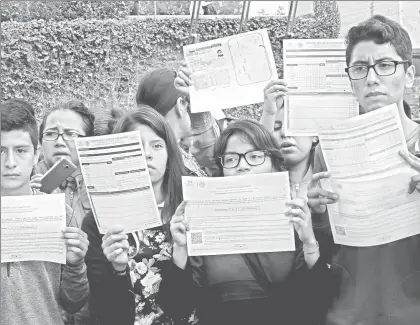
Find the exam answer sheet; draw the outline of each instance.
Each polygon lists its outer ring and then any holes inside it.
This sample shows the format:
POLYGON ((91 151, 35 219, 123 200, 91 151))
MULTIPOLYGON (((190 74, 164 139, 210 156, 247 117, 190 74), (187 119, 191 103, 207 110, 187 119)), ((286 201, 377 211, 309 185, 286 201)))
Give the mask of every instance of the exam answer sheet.
POLYGON ((268 252, 295 251, 294 227, 285 216, 286 206, 286 201, 290 199, 289 177, 287 172, 274 173, 229 177, 190 177, 186 176, 182 178, 184 199, 188 201, 185 212, 185 216, 191 228, 187 235, 188 256, 195 256, 229 254, 268 252))
POLYGON ((123 224, 125 233, 158 226, 162 224, 156 203, 139 130, 117 134, 113 134, 93 137, 86 137, 77 139, 76 144, 79 156, 81 169, 89 196, 92 208, 99 230, 103 235, 108 229, 123 224))

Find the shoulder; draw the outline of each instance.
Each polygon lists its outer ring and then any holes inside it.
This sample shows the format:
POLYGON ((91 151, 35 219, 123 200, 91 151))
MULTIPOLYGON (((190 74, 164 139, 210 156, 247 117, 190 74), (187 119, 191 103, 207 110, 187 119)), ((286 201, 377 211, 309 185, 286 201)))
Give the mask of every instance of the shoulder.
POLYGON ((36 174, 45 174, 49 169, 49 168, 44 160, 43 160, 34 165, 34 170, 36 174))

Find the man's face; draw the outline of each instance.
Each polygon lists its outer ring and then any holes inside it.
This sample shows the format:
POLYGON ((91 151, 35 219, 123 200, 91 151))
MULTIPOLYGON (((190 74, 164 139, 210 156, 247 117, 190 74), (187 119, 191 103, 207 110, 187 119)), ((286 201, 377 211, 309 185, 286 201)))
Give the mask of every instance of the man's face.
MULTIPOLYGON (((391 104, 396 103, 402 105, 402 102, 405 86, 413 82, 415 73, 414 66, 409 67, 406 72, 403 64, 396 65, 396 70, 394 74, 386 76, 378 76, 373 68, 369 69, 367 77, 359 80, 351 80, 352 88, 363 111, 360 113, 366 113, 391 104)), ((360 41, 353 49, 349 64, 349 66, 360 65, 371 65, 383 61, 402 61, 402 59, 397 53, 393 45, 388 43, 384 44, 377 44, 373 41, 360 41)))
POLYGON ((28 132, 21 130, 12 130, 14 131, 1 132, 1 196, 30 194, 25 192, 27 192, 29 188, 30 177, 35 160, 35 152, 30 135, 28 132))

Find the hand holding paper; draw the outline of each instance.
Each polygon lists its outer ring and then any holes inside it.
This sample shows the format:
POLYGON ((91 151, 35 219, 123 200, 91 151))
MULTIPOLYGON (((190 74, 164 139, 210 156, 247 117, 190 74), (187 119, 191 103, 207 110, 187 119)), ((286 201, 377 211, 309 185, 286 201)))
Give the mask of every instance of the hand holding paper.
POLYGON ((66 227, 62 232, 62 237, 65 241, 66 246, 67 250, 66 255, 66 261, 68 265, 79 265, 83 262, 88 249, 89 243, 87 236, 87 234, 80 229, 76 227, 66 227))
POLYGON ((116 226, 115 228, 109 229, 102 239, 102 245, 101 245, 104 254, 107 258, 113 265, 113 268, 118 271, 123 271, 128 263, 128 252, 129 248, 128 237, 124 232, 124 228, 121 226, 116 226))
POLYGON ((327 179, 331 176, 329 172, 323 172, 317 173, 312 175, 310 183, 308 185, 308 190, 307 194, 308 198, 308 204, 312 212, 320 214, 326 212, 326 205, 336 203, 339 199, 337 194, 332 192, 327 191, 319 186, 319 184, 323 179, 327 179))
POLYGON ((300 240, 304 243, 311 243, 316 242, 315 236, 313 230, 310 211, 306 201, 304 198, 297 198, 286 202, 286 206, 291 207, 285 212, 285 216, 290 218, 290 222, 292 222, 295 230, 299 236, 300 240))
POLYGON ((188 97, 189 97, 190 93, 188 88, 194 84, 190 78, 191 74, 191 70, 188 65, 186 61, 182 61, 179 68, 177 72, 177 76, 174 81, 174 84, 175 88, 188 97))
POLYGON ((415 170, 419 173, 419 174, 412 176, 411 179, 409 186, 409 194, 413 193, 417 188, 418 193, 419 191, 420 193, 420 159, 415 156, 409 152, 408 153, 401 150, 399 153, 402 158, 415 170))

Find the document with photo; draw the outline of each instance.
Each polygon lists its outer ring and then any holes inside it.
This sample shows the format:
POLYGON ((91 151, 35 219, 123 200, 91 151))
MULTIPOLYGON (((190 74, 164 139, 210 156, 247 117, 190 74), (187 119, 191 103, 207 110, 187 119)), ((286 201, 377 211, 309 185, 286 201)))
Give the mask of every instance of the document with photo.
POLYGON ((193 256, 267 252, 291 251, 295 250, 294 227, 285 216, 286 206, 286 201, 290 199, 289 177, 287 172, 241 176, 208 178, 182 177, 184 200, 188 201, 185 212, 185 216, 191 228, 187 235, 188 255, 193 256))
POLYGON ((66 248, 61 230, 66 227, 66 217, 65 194, 52 194, 48 195, 10 196, 1 197, 1 262, 43 261, 66 264, 66 248))
POLYGON ((192 78, 194 85, 190 87, 190 94, 191 106, 193 113, 224 109, 245 105, 260 103, 264 101, 263 89, 270 80, 277 79, 277 72, 270 41, 266 29, 262 29, 213 40, 189 45, 183 47, 184 56, 192 71, 192 78))
POLYGON ((124 133, 82 138, 76 140, 81 169, 85 182, 93 211, 99 230, 103 235, 109 228, 122 224, 126 233, 154 227, 162 224, 156 203, 142 144, 140 131, 133 131, 124 133))

